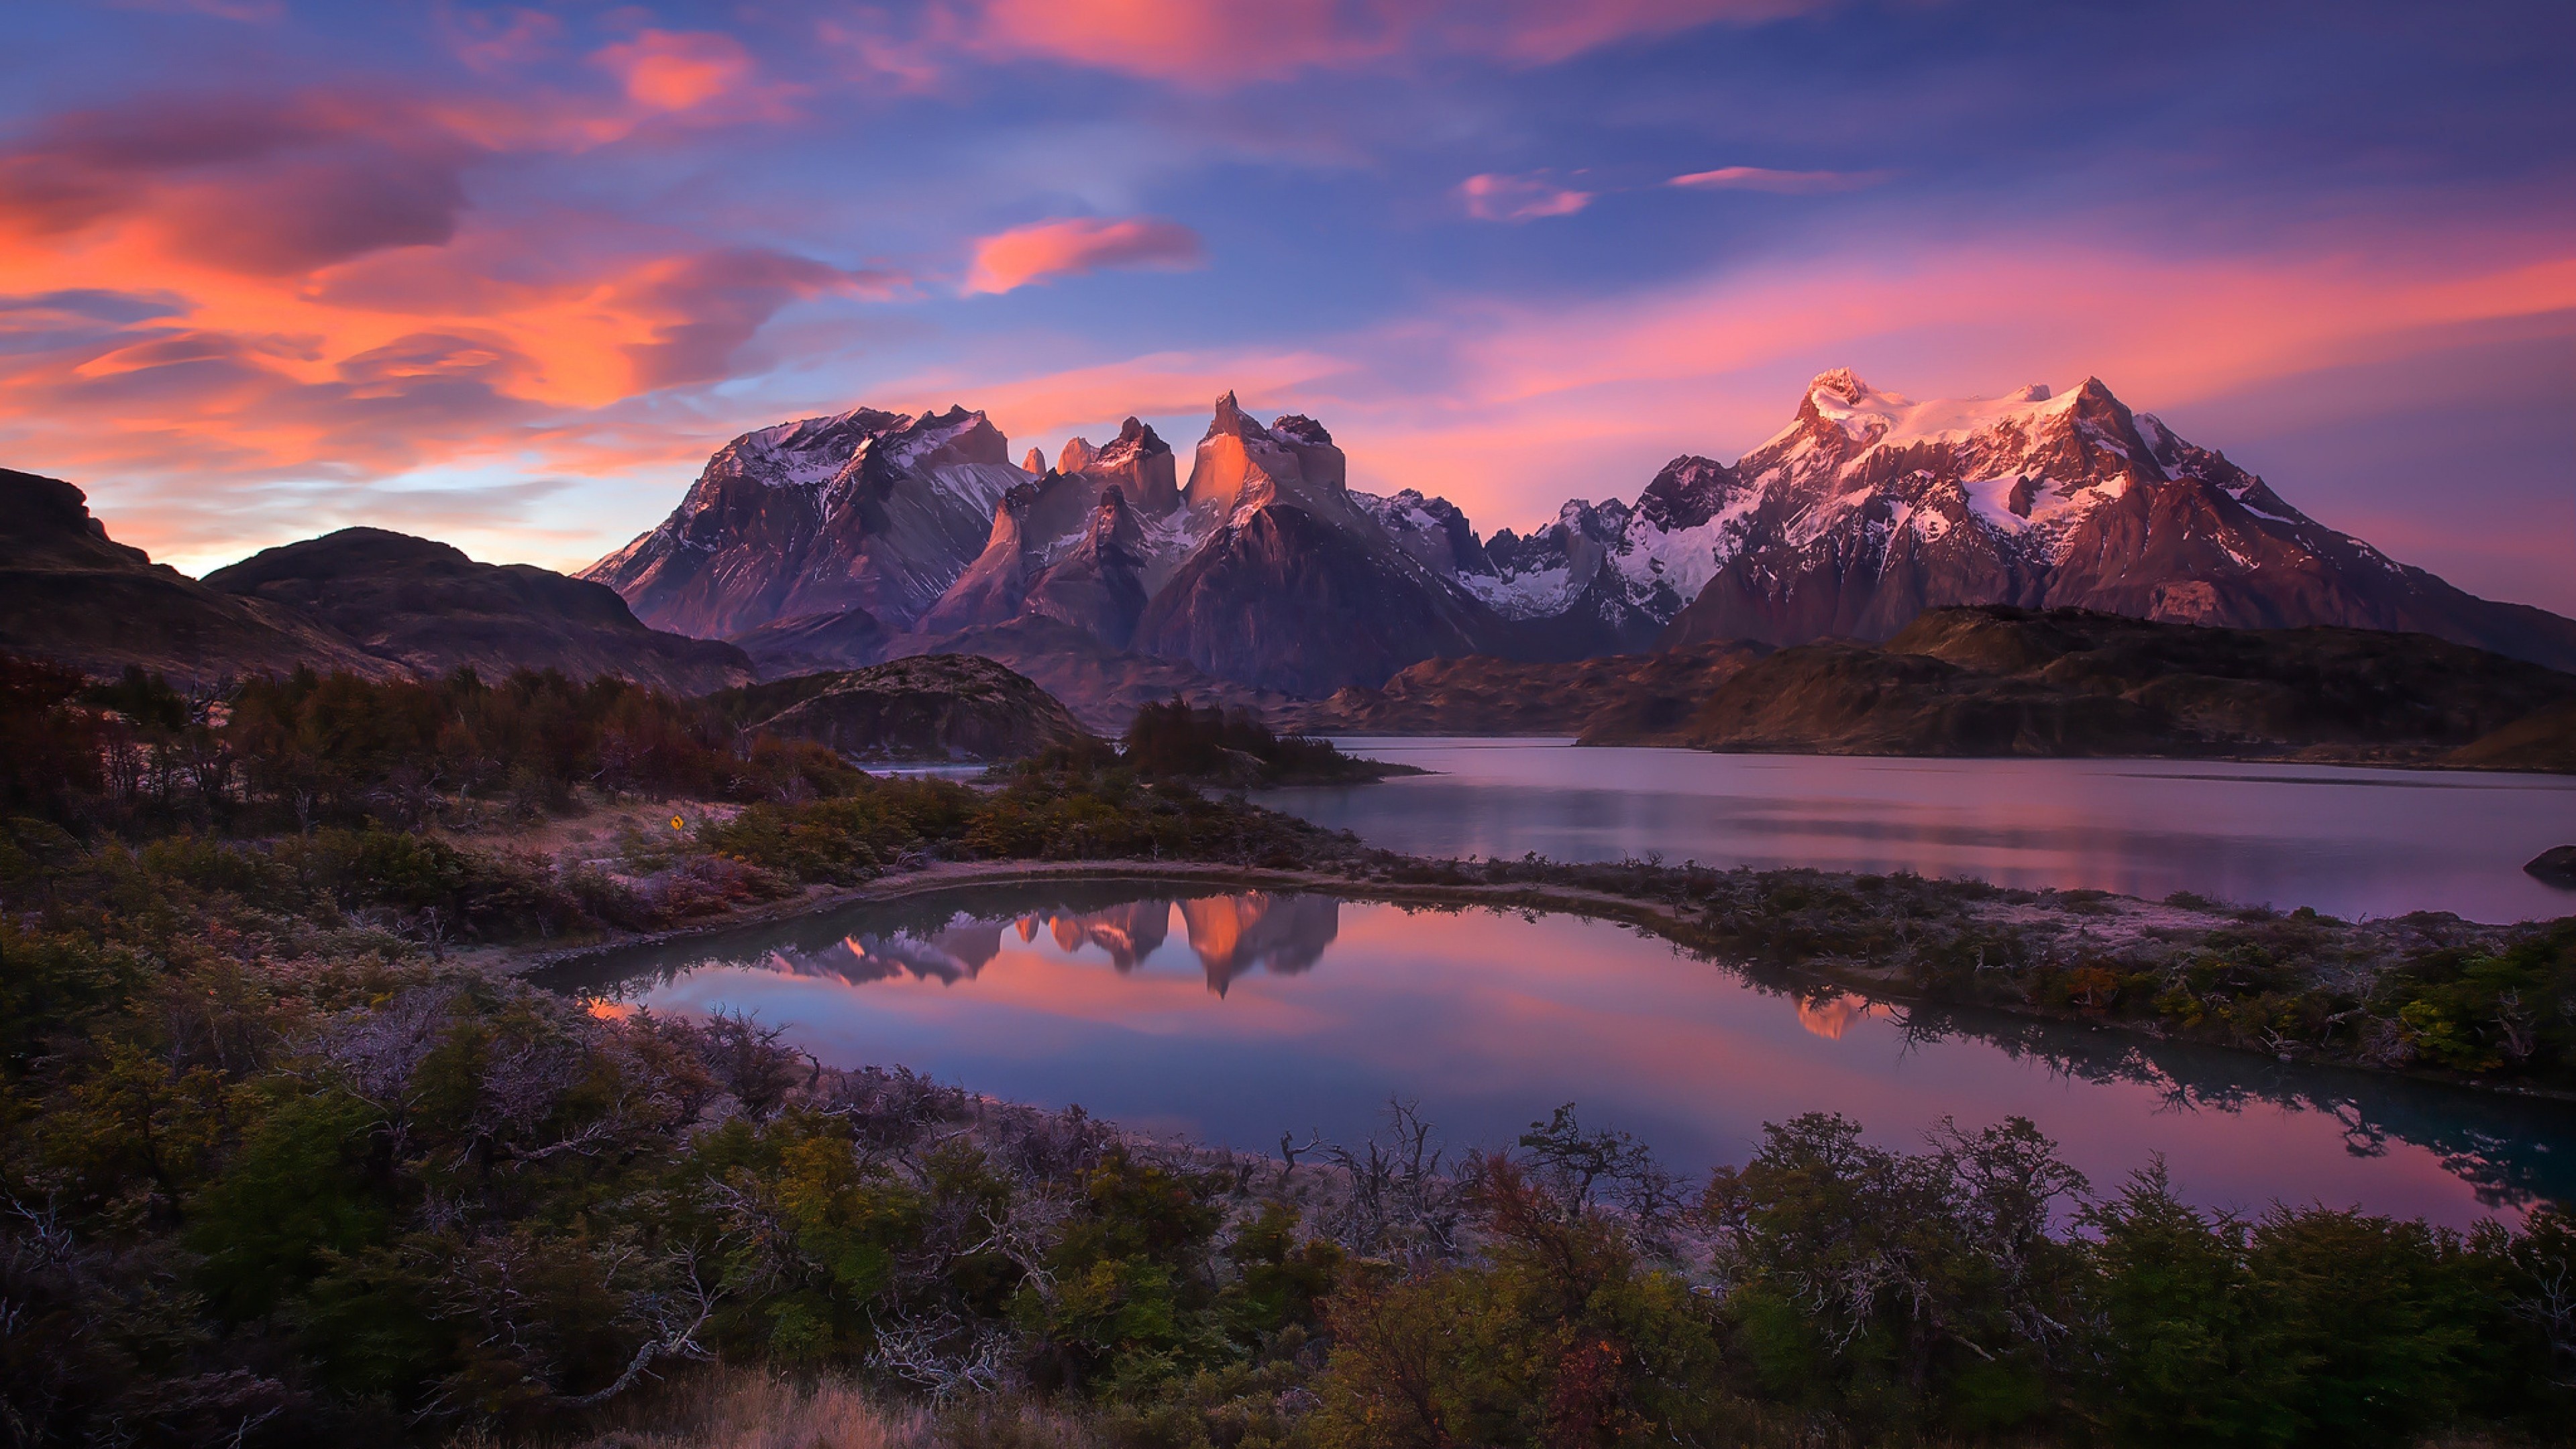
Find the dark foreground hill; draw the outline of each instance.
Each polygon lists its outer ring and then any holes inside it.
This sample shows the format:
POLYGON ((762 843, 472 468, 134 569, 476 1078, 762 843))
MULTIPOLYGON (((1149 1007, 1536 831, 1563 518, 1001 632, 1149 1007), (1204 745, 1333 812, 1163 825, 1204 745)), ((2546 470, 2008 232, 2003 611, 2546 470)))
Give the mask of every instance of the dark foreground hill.
POLYGON ((289 609, 214 589, 113 540, 89 513, 81 489, 60 480, 0 468, 0 650, 36 656, 91 674, 112 675, 134 665, 189 682, 259 672, 284 672, 303 662, 377 678, 397 674, 399 667, 370 656, 343 637, 289 609))
POLYGON ((1089 738, 1079 722, 1056 699, 1028 679, 988 659, 969 655, 936 655, 894 661, 857 670, 824 672, 724 691, 708 701, 738 726, 787 738, 811 740, 848 754, 886 758, 999 760, 1025 758, 1053 748, 1079 746, 1089 738))
POLYGON ((496 679, 518 668, 557 669, 575 678, 615 675, 685 695, 749 681, 752 664, 735 646, 656 631, 642 625, 612 589, 535 567, 478 563, 447 544, 361 527, 273 549, 195 580, 110 537, 78 488, 60 480, 0 469, 0 648, 103 677, 136 666, 187 685, 313 667, 376 679, 440 675, 464 666, 496 679))
POLYGON ((532 566, 481 564, 451 545, 380 529, 351 528, 263 552, 204 577, 207 587, 271 604, 339 634, 370 654, 422 675, 439 675, 463 666, 496 678, 518 668, 554 668, 576 678, 619 675, 678 694, 698 694, 751 680, 751 661, 736 646, 648 629, 611 588, 532 566))
POLYGON ((2033 611, 1993 606, 1928 611, 1881 647, 1831 640, 1782 650, 1722 681, 1682 722, 1665 728, 1606 727, 1586 733, 1585 743, 1683 745, 1717 750, 1956 756, 2271 755, 2315 759, 2547 768, 2550 710, 2576 699, 2576 676, 2423 635, 2338 628, 2244 630, 2161 623, 2081 610, 2033 611))

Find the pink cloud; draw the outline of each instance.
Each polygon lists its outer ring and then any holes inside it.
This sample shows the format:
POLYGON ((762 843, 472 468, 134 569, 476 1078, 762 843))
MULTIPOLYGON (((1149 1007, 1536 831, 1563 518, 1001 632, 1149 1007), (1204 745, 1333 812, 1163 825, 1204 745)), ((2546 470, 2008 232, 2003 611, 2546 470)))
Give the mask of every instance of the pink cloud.
POLYGON ((1049 57, 1205 91, 1279 79, 1310 69, 1340 69, 1397 62, 1427 53, 1480 54, 1519 65, 1552 63, 1609 44, 1717 23, 1752 24, 1815 8, 1831 0, 1593 0, 1572 6, 1560 0, 984 0, 970 11, 969 42, 985 54, 1049 57))
POLYGON ((618 77, 631 101, 651 109, 670 112, 688 111, 745 88, 752 80, 754 66, 748 52, 732 37, 716 33, 645 30, 633 40, 605 47, 592 60, 618 77))
POLYGON ((1186 226, 1160 218, 1136 217, 1119 219, 1075 218, 1036 223, 977 240, 965 290, 968 294, 1001 293, 1056 276, 1079 274, 1110 268, 1186 269, 1204 264, 1204 248, 1197 234, 1186 226))
POLYGON ((351 96, 315 93, 281 98, 175 98, 55 116, 0 162, 0 218, 34 236, 65 236, 123 219, 135 221, 202 264, 244 274, 291 275, 387 247, 442 243, 466 204, 460 174, 473 149, 434 129, 418 127, 408 106, 351 96))
POLYGON ((1872 185, 1886 178, 1885 172, 1796 171, 1737 165, 1674 176, 1665 184, 1677 188, 1719 190, 1732 189, 1788 194, 1802 194, 1851 190, 1872 185))
POLYGON ((1560 187, 1539 175, 1521 176, 1488 173, 1469 177, 1458 189, 1469 215, 1481 220, 1515 222, 1574 214, 1584 209, 1594 197, 1592 193, 1560 187))

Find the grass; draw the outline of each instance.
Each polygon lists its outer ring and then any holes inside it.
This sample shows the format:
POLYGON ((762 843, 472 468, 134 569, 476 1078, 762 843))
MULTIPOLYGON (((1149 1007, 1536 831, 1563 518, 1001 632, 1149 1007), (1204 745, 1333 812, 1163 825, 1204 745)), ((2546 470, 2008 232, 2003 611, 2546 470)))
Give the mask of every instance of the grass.
MULTIPOLYGON (((850 1380, 829 1377, 801 1378, 767 1369, 706 1366, 604 1416, 593 1436, 561 1443, 560 1449, 928 1449, 940 1443, 931 1414, 919 1407, 886 1403, 850 1380)), ((476 1437, 451 1441, 451 1449, 478 1449, 497 1442, 476 1437)))

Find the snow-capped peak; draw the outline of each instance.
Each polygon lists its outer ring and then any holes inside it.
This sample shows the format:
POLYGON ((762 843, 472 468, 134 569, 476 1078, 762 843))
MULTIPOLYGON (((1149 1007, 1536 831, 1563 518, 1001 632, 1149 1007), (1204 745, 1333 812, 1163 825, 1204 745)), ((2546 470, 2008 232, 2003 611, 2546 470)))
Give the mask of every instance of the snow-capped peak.
POLYGON ((1819 376, 1808 392, 1808 402, 1819 418, 1838 427, 1853 442, 1890 448, 1965 438, 2005 423, 2058 416, 2071 412, 2088 393, 2109 394, 2089 378, 2086 387, 2060 394, 2036 382, 1999 398, 1936 399, 1922 402, 1867 386, 1845 368, 1819 376))

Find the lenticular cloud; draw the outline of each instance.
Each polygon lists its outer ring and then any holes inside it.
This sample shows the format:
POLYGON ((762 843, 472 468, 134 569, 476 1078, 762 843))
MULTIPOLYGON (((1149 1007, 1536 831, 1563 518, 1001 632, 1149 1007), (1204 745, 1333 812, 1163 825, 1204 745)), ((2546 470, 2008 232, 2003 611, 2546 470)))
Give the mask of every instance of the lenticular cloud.
POLYGON ((1204 249, 1198 234, 1186 226, 1156 217, 1117 218, 1074 218, 1041 222, 977 240, 965 292, 998 294, 1050 278, 1113 268, 1186 269, 1204 264, 1204 249))

